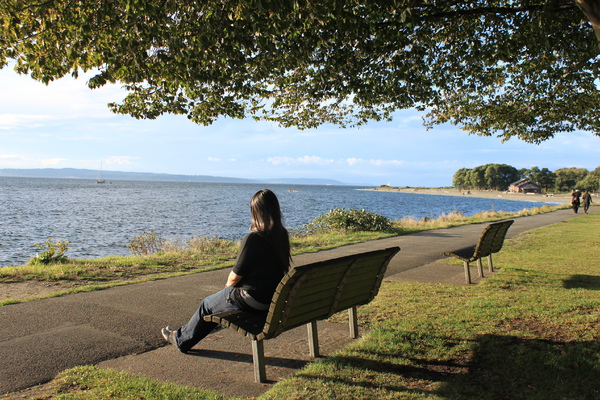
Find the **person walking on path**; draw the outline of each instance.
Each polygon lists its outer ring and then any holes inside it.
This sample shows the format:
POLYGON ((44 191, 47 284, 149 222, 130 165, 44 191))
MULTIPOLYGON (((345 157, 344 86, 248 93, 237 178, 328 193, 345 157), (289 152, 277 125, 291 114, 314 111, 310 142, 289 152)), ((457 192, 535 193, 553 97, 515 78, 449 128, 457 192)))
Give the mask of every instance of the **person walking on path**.
POLYGON ((578 213, 578 209, 580 205, 580 199, 581 193, 579 190, 575 190, 572 194, 571 203, 574 213, 578 213))
POLYGON ((253 196, 250 205, 252 221, 249 234, 243 239, 235 264, 229 275, 224 289, 205 298, 187 324, 175 330, 168 326, 162 329, 161 333, 165 340, 174 345, 183 353, 187 352, 210 333, 219 324, 204 321, 204 316, 231 310, 242 310, 250 312, 264 312, 268 310, 273 295, 280 281, 288 270, 291 262, 289 235, 282 222, 282 217, 278 200, 272 191, 266 189, 258 192, 253 196))
POLYGON ((589 190, 586 190, 582 197, 582 198, 584 213, 588 214, 588 210, 590 206, 591 201, 592 203, 591 195, 589 192, 589 190))

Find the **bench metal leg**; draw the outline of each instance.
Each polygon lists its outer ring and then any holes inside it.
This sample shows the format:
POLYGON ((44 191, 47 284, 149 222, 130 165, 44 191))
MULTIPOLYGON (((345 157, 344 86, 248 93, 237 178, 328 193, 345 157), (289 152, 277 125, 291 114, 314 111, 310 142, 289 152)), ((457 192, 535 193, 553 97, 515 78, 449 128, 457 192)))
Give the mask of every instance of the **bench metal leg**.
POLYGON ((312 320, 307 326, 308 332, 309 352, 312 357, 319 357, 319 348, 318 335, 317 322, 312 320))
POLYGON ((479 258, 477 260, 477 265, 478 269, 479 277, 482 278, 484 277, 483 272, 482 260, 483 259, 479 258))
POLYGON ((254 377, 256 382, 261 383, 266 382, 266 372, 265 365, 264 348, 264 344, 262 340, 252 340, 253 359, 254 369, 254 377))
POLYGON ((469 262, 467 261, 465 261, 464 264, 465 275, 465 279, 467 284, 471 284, 471 278, 469 266, 469 262))
POLYGON ((491 253, 488 257, 488 266, 489 272, 493 272, 494 271, 493 266, 492 255, 491 253))
POLYGON ((350 337, 354 339, 359 337, 358 336, 358 331, 357 312, 357 308, 358 307, 354 306, 350 308, 349 307, 348 313, 349 311, 349 326, 350 332, 349 330, 350 337))

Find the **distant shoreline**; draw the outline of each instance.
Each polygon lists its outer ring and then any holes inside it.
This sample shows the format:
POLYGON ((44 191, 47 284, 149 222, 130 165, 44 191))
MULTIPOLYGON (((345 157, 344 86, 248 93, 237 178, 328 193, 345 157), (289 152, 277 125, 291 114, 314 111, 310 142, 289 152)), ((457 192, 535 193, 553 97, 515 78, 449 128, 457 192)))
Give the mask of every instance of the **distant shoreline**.
POLYGON ((462 197, 464 196, 486 198, 499 198, 508 200, 512 200, 536 202, 544 202, 566 204, 570 203, 571 194, 554 194, 550 195, 542 194, 529 194, 511 193, 504 191, 497 191, 473 190, 471 191, 448 188, 404 188, 382 187, 376 187, 378 188, 366 189, 363 190, 382 191, 407 193, 420 194, 425 194, 442 195, 462 197))

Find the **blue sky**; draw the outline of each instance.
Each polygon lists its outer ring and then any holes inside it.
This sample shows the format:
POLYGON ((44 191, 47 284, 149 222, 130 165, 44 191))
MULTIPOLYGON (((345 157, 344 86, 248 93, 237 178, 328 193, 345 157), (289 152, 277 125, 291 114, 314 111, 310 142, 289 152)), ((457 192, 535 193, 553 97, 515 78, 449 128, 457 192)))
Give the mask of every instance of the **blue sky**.
POLYGON ((130 117, 112 114, 105 105, 111 101, 118 101, 124 96, 118 85, 91 91, 87 88, 85 77, 78 79, 65 78, 46 86, 8 68, 0 69, 0 168, 75 168, 98 169, 102 162, 104 170, 232 177, 255 179, 288 178, 324 178, 360 185, 426 186, 431 187, 450 186, 455 170, 491 163, 507 164, 519 168, 543 167, 553 170, 564 167, 578 167, 593 170, 600 165, 600 138, 585 132, 565 133, 537 146, 513 139, 503 144, 500 139, 469 135, 455 126, 446 125, 427 130, 422 126, 420 114, 412 109, 397 112, 393 122, 375 123, 356 129, 341 129, 332 125, 303 131, 251 120, 222 119, 207 127, 193 124, 183 116, 163 116, 156 120, 137 120, 130 117))

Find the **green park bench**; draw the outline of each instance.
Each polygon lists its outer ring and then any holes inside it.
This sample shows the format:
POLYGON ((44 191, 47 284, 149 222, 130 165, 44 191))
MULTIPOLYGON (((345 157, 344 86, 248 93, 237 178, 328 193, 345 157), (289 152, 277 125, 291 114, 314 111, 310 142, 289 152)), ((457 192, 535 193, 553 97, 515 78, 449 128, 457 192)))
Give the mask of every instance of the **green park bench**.
POLYGON ((469 266, 472 261, 477 261, 479 277, 483 278, 482 258, 487 257, 488 263, 489 271, 493 273, 493 267, 492 254, 500 251, 502 247, 507 231, 514 221, 514 219, 490 224, 482 232, 476 245, 449 252, 443 252, 442 255, 456 257, 464 262, 465 279, 467 284, 471 284, 471 276, 469 266))
POLYGON ((224 312, 203 317, 205 320, 215 322, 226 328, 230 328, 252 340, 255 382, 266 382, 264 347, 264 340, 274 338, 284 332, 302 325, 307 325, 308 331, 309 352, 312 357, 319 357, 317 321, 326 319, 338 312, 349 309, 350 336, 354 338, 358 337, 357 307, 369 303, 377 294, 390 260, 401 250, 398 246, 386 249, 368 252, 327 260, 291 268, 279 284, 273 297, 268 312, 258 313, 251 313, 238 310, 224 312))

